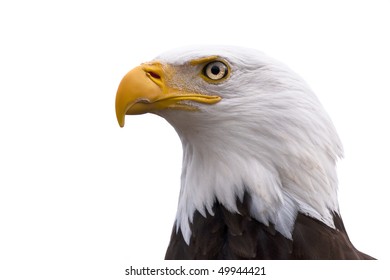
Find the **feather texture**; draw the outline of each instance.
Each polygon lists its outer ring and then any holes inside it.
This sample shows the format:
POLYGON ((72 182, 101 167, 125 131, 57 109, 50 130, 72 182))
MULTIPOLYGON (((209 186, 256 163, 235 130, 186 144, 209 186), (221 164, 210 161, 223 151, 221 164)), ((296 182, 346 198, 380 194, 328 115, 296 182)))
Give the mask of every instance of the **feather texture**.
POLYGON ((243 201, 237 200, 238 213, 232 213, 217 201, 213 207, 214 216, 209 214, 205 217, 196 211, 191 226, 192 234, 189 245, 186 243, 180 230, 176 232, 175 226, 172 232, 171 240, 166 253, 166 259, 275 259, 285 260, 292 259, 374 259, 369 256, 356 250, 348 238, 340 216, 336 213, 333 214, 335 225, 334 229, 317 220, 303 214, 298 214, 294 227, 293 238, 289 239, 280 234, 275 228, 273 224, 267 226, 251 218, 249 208, 251 197, 246 193, 243 201))

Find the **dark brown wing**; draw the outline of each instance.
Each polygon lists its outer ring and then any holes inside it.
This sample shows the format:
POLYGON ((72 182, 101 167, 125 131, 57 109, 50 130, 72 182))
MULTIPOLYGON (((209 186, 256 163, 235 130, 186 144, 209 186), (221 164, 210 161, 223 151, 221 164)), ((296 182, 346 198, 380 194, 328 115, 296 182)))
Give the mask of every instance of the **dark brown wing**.
POLYGON ((331 228, 317 220, 299 213, 296 221, 293 233, 293 247, 294 259, 339 259, 337 260, 346 259, 373 259, 373 258, 357 250, 350 241, 344 227, 341 217, 334 213, 334 220, 336 229, 331 228))
POLYGON ((176 232, 176 224, 173 229, 170 243, 166 253, 166 259, 284 259, 373 259, 373 258, 356 250, 348 237, 341 219, 336 213, 334 217, 336 229, 330 228, 322 222, 302 214, 298 214, 293 233, 293 240, 288 239, 275 230, 273 225, 267 226, 251 218, 248 209, 249 196, 246 195, 243 202, 237 201, 239 213, 232 213, 225 209, 220 203, 216 202, 213 209, 214 215, 202 216, 199 212, 195 212, 193 222, 191 226, 192 233, 189 246, 184 240, 181 231, 176 232))

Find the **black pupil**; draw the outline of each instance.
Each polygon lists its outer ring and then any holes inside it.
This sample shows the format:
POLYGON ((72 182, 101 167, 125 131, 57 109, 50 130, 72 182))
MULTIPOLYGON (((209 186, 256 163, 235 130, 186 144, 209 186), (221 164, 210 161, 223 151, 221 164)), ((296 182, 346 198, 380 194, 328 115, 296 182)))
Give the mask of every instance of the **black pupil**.
POLYGON ((211 72, 213 75, 218 75, 220 72, 220 68, 218 66, 214 65, 213 67, 212 65, 211 72))

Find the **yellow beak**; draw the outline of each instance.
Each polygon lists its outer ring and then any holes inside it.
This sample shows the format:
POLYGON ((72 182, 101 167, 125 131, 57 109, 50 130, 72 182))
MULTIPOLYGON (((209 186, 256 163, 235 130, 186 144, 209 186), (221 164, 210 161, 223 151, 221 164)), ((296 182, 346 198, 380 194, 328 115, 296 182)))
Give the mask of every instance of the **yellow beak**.
POLYGON ((168 86, 166 82, 166 76, 162 65, 158 62, 150 64, 143 64, 135 68, 126 74, 120 83, 117 91, 116 100, 116 114, 119 125, 123 128, 125 121, 125 115, 130 115, 141 114, 166 109, 196 110, 197 108, 187 103, 183 103, 183 101, 192 101, 205 104, 215 104, 222 99, 218 96, 213 96, 200 93, 190 92, 180 89, 176 89, 168 86))

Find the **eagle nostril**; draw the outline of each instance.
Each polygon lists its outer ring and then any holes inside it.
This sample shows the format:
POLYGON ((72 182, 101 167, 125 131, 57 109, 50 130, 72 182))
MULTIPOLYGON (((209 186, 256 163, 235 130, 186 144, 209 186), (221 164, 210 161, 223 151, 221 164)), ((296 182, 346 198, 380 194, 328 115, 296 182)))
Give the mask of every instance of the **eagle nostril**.
POLYGON ((161 79, 160 75, 152 71, 148 71, 148 74, 152 77, 156 79, 161 79))

